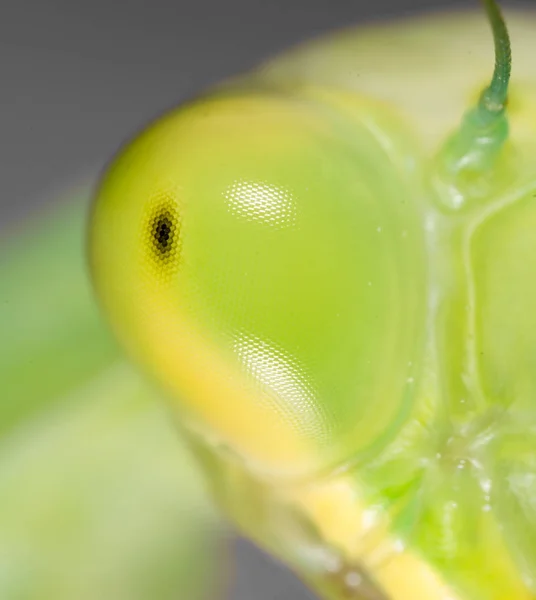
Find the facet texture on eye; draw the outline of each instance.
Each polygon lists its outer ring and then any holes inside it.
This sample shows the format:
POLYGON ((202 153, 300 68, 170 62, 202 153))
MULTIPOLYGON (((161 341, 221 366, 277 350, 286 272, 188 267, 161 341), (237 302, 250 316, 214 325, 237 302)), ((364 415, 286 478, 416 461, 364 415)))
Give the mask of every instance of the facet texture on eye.
POLYGON ((326 427, 329 422, 327 414, 330 410, 319 401, 319 392, 314 385, 314 378, 298 360, 280 347, 269 341, 253 337, 245 333, 238 333, 233 344, 233 348, 239 361, 260 390, 268 391, 266 397, 276 402, 274 410, 283 412, 283 418, 289 422, 294 429, 321 442, 327 435, 326 427), (277 404, 277 399, 284 399, 284 402, 277 404))
POLYGON ((263 224, 274 229, 283 229, 295 226, 297 218, 297 203, 291 191, 269 183, 241 180, 236 180, 224 192, 229 211, 238 218, 263 224))

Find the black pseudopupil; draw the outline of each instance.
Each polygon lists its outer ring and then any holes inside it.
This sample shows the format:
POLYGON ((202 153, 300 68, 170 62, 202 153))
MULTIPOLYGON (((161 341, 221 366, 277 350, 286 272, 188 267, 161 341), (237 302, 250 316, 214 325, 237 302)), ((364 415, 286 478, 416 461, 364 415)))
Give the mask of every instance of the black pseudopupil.
POLYGON ((181 218, 176 203, 170 199, 162 198, 156 206, 151 206, 144 226, 145 230, 143 234, 146 241, 144 246, 149 252, 150 263, 148 265, 153 274, 156 274, 161 282, 169 282, 169 278, 175 273, 179 266, 181 247, 181 218))
POLYGON ((154 232, 155 240, 157 247, 163 254, 170 250, 172 243, 172 229, 173 229, 171 220, 168 215, 162 215, 158 218, 154 232))

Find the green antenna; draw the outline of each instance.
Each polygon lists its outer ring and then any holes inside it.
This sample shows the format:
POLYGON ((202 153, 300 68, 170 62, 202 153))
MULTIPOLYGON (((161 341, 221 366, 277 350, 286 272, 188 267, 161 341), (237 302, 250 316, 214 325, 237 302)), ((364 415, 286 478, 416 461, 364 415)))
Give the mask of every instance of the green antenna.
POLYGON ((511 69, 511 47, 507 27, 496 0, 481 0, 487 13, 493 34, 495 51, 495 66, 491 82, 483 91, 476 106, 465 114, 461 126, 447 142, 441 151, 439 159, 442 170, 442 179, 449 189, 450 198, 447 202, 451 208, 460 209, 474 195, 479 193, 474 191, 482 188, 482 178, 493 169, 497 156, 503 147, 508 135, 508 125, 506 110, 511 69))
POLYGON ((506 107, 511 68, 511 49, 508 31, 502 14, 495 0, 482 0, 488 15, 494 37, 495 55, 495 67, 491 83, 482 93, 477 109, 478 115, 482 124, 492 122, 502 115, 506 107))

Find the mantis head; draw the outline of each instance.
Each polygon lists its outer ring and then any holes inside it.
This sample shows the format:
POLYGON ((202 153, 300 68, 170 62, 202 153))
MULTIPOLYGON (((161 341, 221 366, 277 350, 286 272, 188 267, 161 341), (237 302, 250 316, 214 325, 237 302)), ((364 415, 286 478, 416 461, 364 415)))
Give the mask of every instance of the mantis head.
MULTIPOLYGON (((518 566, 535 556, 522 524, 510 527, 523 559, 516 565, 496 529, 504 514, 489 503, 488 483, 501 478, 500 447, 513 430, 510 407, 529 407, 536 384, 531 367, 515 356, 535 355, 536 323, 526 307, 503 321, 512 297, 500 286, 506 275, 522 298, 536 298, 536 290, 524 271, 512 269, 519 247, 534 248, 521 223, 536 223, 526 203, 536 187, 530 153, 509 139, 508 87, 511 63, 508 33, 494 0, 484 3, 494 32, 496 63, 491 84, 484 88, 475 106, 431 150, 420 143, 418 124, 389 102, 348 86, 331 86, 315 79, 278 85, 255 75, 205 95, 166 114, 135 137, 112 161, 100 184, 91 217, 90 256, 93 281, 104 313, 127 352, 163 390, 230 513, 255 537, 284 556, 285 535, 274 523, 292 523, 307 538, 292 555, 293 564, 318 560, 327 574, 331 558, 312 559, 304 547, 335 553, 347 592, 404 600, 421 585, 423 599, 464 598, 476 589, 488 598, 529 596, 518 566), (387 548, 390 572, 377 566, 378 548, 387 548), (362 546, 357 542, 372 528, 373 541, 362 546), (305 514, 311 538, 296 524, 305 514), (509 249, 497 255, 499 242, 509 249), (459 465, 479 465, 464 472, 459 465), (357 576, 361 587, 352 591, 357 576)), ((497 506, 511 506, 511 496, 498 494, 497 506)))

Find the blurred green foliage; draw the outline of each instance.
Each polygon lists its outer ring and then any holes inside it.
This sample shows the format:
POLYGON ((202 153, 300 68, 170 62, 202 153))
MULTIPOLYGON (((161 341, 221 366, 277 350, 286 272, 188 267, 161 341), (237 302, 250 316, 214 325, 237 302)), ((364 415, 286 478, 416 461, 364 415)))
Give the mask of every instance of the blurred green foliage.
POLYGON ((87 277, 84 247, 87 193, 81 191, 40 218, 10 230, 0 245, 0 596, 1 600, 161 600, 185 598, 198 600, 221 596, 221 551, 225 542, 217 519, 209 503, 196 470, 154 393, 121 357, 96 308, 87 277))

